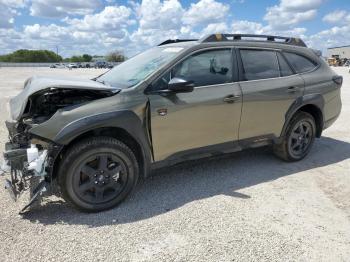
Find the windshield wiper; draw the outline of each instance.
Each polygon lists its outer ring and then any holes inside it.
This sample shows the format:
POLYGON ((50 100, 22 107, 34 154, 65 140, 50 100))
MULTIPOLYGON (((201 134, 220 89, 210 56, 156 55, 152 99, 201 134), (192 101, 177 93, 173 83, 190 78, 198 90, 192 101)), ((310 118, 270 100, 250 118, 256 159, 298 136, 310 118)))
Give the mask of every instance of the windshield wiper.
POLYGON ((92 80, 102 84, 105 85, 109 86, 109 84, 103 80, 98 80, 98 78, 96 78, 92 79, 92 80))
POLYGON ((96 79, 92 79, 95 81, 101 83, 105 85, 105 81, 102 80, 102 81, 95 78, 96 79))

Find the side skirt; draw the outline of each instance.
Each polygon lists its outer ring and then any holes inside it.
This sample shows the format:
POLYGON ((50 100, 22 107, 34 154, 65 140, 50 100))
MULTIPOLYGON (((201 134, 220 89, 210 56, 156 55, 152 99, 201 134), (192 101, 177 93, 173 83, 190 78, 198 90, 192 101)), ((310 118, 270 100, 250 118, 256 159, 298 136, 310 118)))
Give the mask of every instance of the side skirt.
POLYGON ((174 165, 182 162, 221 155, 223 154, 236 152, 251 148, 256 148, 270 145, 279 140, 273 135, 269 133, 269 135, 262 136, 241 140, 233 142, 229 142, 216 145, 214 145, 193 149, 188 150, 176 153, 165 159, 154 163, 151 166, 151 170, 174 165))

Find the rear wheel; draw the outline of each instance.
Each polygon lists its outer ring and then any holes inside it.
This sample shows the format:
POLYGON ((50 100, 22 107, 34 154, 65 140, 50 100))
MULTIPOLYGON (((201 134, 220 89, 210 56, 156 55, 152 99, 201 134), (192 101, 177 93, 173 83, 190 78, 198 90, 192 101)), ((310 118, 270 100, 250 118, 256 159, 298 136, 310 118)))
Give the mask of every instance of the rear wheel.
POLYGON ((316 126, 315 121, 312 115, 308 113, 304 112, 298 112, 291 120, 287 128, 286 134, 281 143, 274 146, 274 153, 280 158, 286 161, 298 161, 304 158, 310 151, 315 138, 316 132, 316 126))
POLYGON ((84 211, 96 212, 108 209, 117 205, 125 199, 136 185, 138 178, 139 169, 137 160, 132 150, 119 140, 108 137, 98 137, 84 140, 73 146, 66 154, 60 166, 59 175, 59 181, 63 196, 68 201, 78 208, 84 211))

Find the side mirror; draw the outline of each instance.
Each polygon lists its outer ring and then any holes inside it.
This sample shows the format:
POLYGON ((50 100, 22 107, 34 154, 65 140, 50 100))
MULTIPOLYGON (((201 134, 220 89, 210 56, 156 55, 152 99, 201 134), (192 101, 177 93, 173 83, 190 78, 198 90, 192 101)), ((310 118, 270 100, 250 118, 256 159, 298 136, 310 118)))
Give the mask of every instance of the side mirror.
POLYGON ((192 92, 194 89, 194 83, 193 81, 189 81, 185 79, 177 77, 173 77, 168 84, 168 90, 177 93, 183 93, 192 92))

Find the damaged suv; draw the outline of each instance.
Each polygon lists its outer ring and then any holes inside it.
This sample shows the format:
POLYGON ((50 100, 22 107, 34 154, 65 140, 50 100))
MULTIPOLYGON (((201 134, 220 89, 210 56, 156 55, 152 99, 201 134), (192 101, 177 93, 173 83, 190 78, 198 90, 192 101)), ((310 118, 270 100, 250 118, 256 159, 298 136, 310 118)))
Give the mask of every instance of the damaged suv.
POLYGON ((336 120, 341 110, 340 88, 342 84, 342 77, 334 73, 315 50, 309 49, 301 39, 289 37, 231 34, 216 34, 207 36, 199 40, 169 40, 130 59, 97 78, 85 81, 72 79, 33 77, 25 82, 23 91, 10 101, 11 120, 6 122, 10 140, 6 145, 4 156, 9 175, 6 186, 16 199, 28 187, 32 192, 32 202, 44 192, 60 192, 67 201, 83 211, 100 211, 114 207, 129 195, 140 177, 146 177, 152 169, 186 160, 237 151, 247 148, 272 145, 276 155, 286 161, 299 161, 308 154, 315 139, 336 120))

